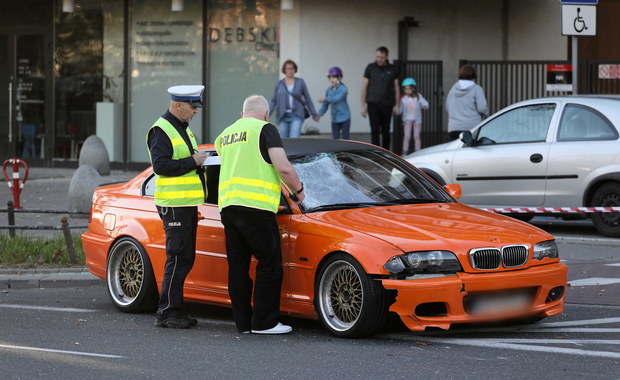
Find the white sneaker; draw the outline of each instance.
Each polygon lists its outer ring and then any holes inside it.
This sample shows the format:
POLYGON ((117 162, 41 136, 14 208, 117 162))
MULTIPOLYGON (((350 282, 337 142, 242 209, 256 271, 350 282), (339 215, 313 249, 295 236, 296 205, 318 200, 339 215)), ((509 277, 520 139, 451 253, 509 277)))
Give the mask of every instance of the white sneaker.
POLYGON ((274 327, 269 329, 263 330, 252 330, 252 333, 257 334, 284 334, 288 333, 292 331, 292 327, 285 325, 281 323, 279 323, 274 327))

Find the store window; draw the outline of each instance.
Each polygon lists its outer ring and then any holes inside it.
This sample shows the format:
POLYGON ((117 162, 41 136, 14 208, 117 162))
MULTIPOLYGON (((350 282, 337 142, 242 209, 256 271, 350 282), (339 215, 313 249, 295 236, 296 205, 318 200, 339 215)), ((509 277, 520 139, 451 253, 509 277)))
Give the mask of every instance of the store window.
MULTIPOLYGON (((133 162, 149 162, 145 141, 147 132, 156 119, 166 111, 169 105, 169 97, 166 90, 170 86, 185 84, 203 84, 203 1, 132 0, 132 18, 130 22, 130 47, 131 51, 130 74, 131 85, 130 122, 129 160, 133 162)), ((202 119, 199 115, 191 121, 191 128, 198 142, 202 142, 202 119)))
POLYGON ((248 95, 259 94, 270 100, 275 82, 278 78, 279 68, 279 36, 278 28, 280 16, 280 0, 236 1, 216 0, 209 2, 208 17, 209 71, 209 143, 213 140, 221 131, 237 119, 241 110, 243 101, 248 95))

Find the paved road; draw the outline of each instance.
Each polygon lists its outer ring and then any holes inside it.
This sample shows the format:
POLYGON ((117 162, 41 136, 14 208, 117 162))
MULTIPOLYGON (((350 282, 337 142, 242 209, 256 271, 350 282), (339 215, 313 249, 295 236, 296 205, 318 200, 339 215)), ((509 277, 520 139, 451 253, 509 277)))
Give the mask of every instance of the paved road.
POLYGON ((224 379, 286 379, 347 378, 374 379, 397 378, 451 379, 474 378, 507 379, 539 378, 552 379, 617 379, 620 362, 620 308, 607 306, 569 305, 565 313, 535 325, 515 326, 468 326, 445 331, 436 330, 423 333, 410 333, 397 323, 391 323, 384 332, 370 339, 338 339, 331 336, 316 321, 282 318, 294 327, 294 333, 282 336, 264 336, 240 334, 236 332, 228 309, 191 304, 190 312, 199 319, 199 327, 188 330, 161 329, 153 327, 153 316, 146 314, 124 314, 113 308, 103 287, 10 290, 0 293, 0 371, 3 379, 61 378, 66 379, 90 378, 103 379, 135 378, 224 379))

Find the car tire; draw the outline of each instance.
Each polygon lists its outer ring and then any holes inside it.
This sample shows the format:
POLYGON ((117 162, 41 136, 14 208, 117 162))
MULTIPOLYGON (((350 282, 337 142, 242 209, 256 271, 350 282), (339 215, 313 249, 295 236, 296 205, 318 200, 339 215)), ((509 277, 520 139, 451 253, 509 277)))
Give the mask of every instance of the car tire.
POLYGON ((360 264, 351 256, 341 253, 330 257, 321 267, 315 282, 315 309, 323 325, 335 336, 350 338, 371 335, 379 331, 384 326, 388 314, 385 290, 380 282, 374 280, 367 275, 360 264))
POLYGON ((518 220, 525 222, 528 222, 532 220, 534 216, 533 214, 529 214, 513 213, 508 213, 506 215, 518 220))
POLYGON ((106 274, 107 290, 114 305, 123 312, 132 313, 155 310, 158 300, 157 288, 154 275, 149 257, 140 243, 132 238, 126 237, 117 241, 111 249, 108 259, 106 274))
MULTIPOLYGON (((606 183, 601 186, 595 191, 591 201, 593 207, 620 207, 620 183, 606 183)), ((601 234, 608 237, 620 237, 620 213, 616 212, 609 213, 592 213, 592 219, 595 229, 601 234)))

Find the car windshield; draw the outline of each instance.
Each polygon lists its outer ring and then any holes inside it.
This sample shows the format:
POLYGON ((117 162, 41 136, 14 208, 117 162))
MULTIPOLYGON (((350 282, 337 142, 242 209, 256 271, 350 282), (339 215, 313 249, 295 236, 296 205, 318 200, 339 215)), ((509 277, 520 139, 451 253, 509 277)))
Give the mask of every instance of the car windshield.
POLYGON ((304 212, 312 212, 339 209, 404 204, 412 204, 454 201, 442 188, 404 162, 399 160, 386 152, 365 150, 313 154, 301 157, 292 157, 291 161, 304 185, 305 198, 301 206, 304 212))

